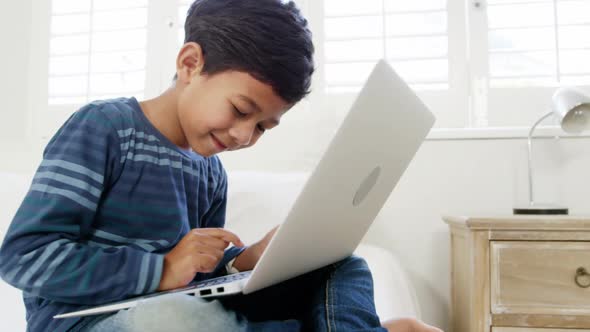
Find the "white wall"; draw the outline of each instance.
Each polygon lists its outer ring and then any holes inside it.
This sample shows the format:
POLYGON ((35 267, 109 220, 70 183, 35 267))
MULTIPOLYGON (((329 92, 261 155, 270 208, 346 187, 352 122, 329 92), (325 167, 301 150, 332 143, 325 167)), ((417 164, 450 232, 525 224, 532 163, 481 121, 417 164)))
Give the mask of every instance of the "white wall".
POLYGON ((27 104, 29 49, 30 49, 31 9, 31 0, 17 1, 10 1, 2 0, 0 4, 0 39, 1 43, 0 62, 0 100, 3 104, 0 108, 0 148, 2 152, 1 166, 19 170, 23 165, 17 161, 27 159, 27 151, 30 146, 25 134, 28 115, 27 104))
POLYGON ((0 71, 3 77, 0 81, 0 94, 3 105, 2 110, 3 119, 0 122, 0 138, 4 139, 13 137, 18 134, 19 129, 24 127, 25 117, 20 106, 25 99, 26 95, 26 88, 28 73, 27 69, 30 26, 30 22, 26 20, 31 17, 25 14, 30 10, 30 2, 26 1, 10 2, 6 0, 0 3, 0 22, 2 28, 0 30, 0 39, 2 42, 2 60, 0 63, 0 71), (8 120, 3 116, 9 116, 8 120))
MULTIPOLYGON (((31 158, 29 153, 30 147, 25 134, 28 114, 27 109, 28 66, 29 56, 29 40, 31 21, 30 13, 32 4, 30 0, 18 1, 1 0, 0 5, 0 40, 1 44, 0 59, 0 98, 2 105, 0 109, 0 150, 3 154, 0 158, 0 170, 8 170, 30 169, 28 163, 31 158)), ((22 300, 14 303, 1 300, 5 298, 14 299, 14 296, 9 296, 15 292, 10 286, 0 281, 0 331, 18 331, 24 320, 24 312, 22 300)), ((12 202, 0 201, 0 217, 0 229, 4 230, 9 220, 5 220, 6 213, 2 213, 12 202)), ((1 183, 2 189, 10 188, 10 183, 6 182, 1 183)))
MULTIPOLYGON (((526 139, 497 139, 493 140, 445 140, 425 142, 387 202, 379 217, 380 221, 372 226, 366 240, 392 250, 400 259, 415 284, 424 320, 441 327, 448 328, 450 307, 449 232, 440 216, 447 215, 466 215, 471 216, 510 215, 514 205, 526 203, 528 198, 526 164, 526 139)), ((539 139, 534 142, 536 199, 540 202, 562 203, 569 207, 572 215, 590 215, 590 175, 590 139, 539 139)), ((320 156, 330 135, 317 135, 322 130, 331 131, 329 124, 300 130, 306 120, 314 124, 314 114, 307 114, 312 119, 293 119, 301 122, 276 134, 276 142, 264 143, 250 150, 223 157, 228 169, 269 170, 274 171, 311 170, 320 156), (307 138, 311 134, 315 136, 316 141, 307 138), (302 143, 296 142, 301 137, 302 143)), ((292 125, 285 121, 284 126, 292 125)))
MULTIPOLYGON (((441 215, 450 214, 475 215, 509 215, 513 204, 526 201, 525 141, 521 139, 502 140, 459 140, 427 141, 420 150, 383 210, 381 222, 374 225, 367 236, 369 241, 391 249, 397 255, 408 270, 415 284, 425 321, 446 328, 449 321, 449 242, 447 226, 441 221, 441 215)), ((0 111, 0 146, 3 152, 0 161, 0 170, 32 172, 40 159, 40 147, 30 144, 25 134, 27 126, 27 92, 28 32, 30 24, 31 1, 0 1, 0 35, 3 45, 0 54, 0 89, 2 104, 0 111)), ((344 107, 331 106, 310 108, 303 105, 285 116, 281 126, 263 139, 259 145, 249 150, 221 156, 229 170, 308 171, 313 169, 342 118, 344 107)), ((590 208, 587 199, 590 195, 590 142, 586 139, 564 139, 558 140, 539 140, 535 146, 536 155, 538 195, 540 200, 555 201, 567 204, 573 214, 589 214, 590 208)), ((4 303, 0 315, 0 322, 12 315, 4 303)))

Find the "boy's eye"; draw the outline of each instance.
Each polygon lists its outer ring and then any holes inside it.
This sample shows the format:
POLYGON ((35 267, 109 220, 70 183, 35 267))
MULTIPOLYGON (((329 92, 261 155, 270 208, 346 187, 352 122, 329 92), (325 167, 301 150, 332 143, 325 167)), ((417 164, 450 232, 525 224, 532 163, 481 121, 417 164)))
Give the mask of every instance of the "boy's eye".
POLYGON ((247 114, 240 111, 237 107, 233 106, 232 106, 234 111, 238 116, 242 117, 247 115, 247 114))

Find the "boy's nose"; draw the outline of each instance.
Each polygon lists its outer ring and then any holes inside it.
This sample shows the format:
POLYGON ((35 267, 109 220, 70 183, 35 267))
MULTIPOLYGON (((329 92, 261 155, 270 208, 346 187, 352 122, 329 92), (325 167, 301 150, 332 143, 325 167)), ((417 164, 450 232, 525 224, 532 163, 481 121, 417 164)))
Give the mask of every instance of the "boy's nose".
POLYGON ((255 129, 255 125, 253 126, 249 124, 242 124, 244 125, 232 127, 229 131, 229 135, 233 138, 235 142, 241 146, 245 146, 249 144, 252 138, 255 129))

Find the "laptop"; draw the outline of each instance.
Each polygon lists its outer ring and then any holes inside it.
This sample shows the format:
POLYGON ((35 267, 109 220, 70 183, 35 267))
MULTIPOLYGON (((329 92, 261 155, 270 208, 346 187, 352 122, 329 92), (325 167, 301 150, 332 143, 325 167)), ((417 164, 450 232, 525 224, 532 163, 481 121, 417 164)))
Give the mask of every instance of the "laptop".
POLYGON ((65 318, 101 314, 131 308, 145 300, 171 293, 189 294, 205 298, 239 294, 248 294, 344 259, 353 253, 404 172, 434 123, 434 116, 417 96, 385 61, 381 60, 376 65, 340 127, 314 171, 308 179, 286 218, 277 231, 253 270, 193 283, 183 288, 149 294, 87 309, 58 315, 53 318, 65 318))

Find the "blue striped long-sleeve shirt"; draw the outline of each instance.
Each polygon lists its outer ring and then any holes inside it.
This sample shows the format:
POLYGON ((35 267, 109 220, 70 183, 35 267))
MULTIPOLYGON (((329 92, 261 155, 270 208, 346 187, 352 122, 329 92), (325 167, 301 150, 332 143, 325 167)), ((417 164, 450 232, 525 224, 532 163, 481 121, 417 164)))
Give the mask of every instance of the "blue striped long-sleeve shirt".
MULTIPOLYGON (((30 188, 12 222, 0 250, 0 275, 5 281, 22 290, 27 313, 28 332, 77 330, 101 317, 76 318, 56 320, 52 318, 56 314, 114 301, 155 291, 160 283, 164 255, 171 250, 190 229, 204 227, 224 227, 228 178, 218 157, 205 157, 180 149, 163 136, 144 115, 136 99, 121 98, 90 103, 72 115, 49 142, 30 188)), ((197 280, 224 273, 224 265, 241 252, 241 248, 230 248, 213 274, 197 274, 197 280)))

